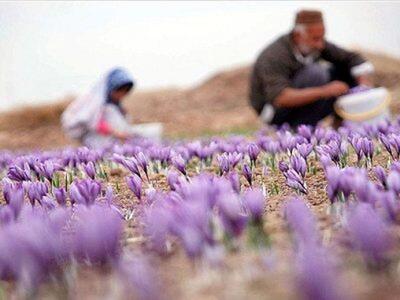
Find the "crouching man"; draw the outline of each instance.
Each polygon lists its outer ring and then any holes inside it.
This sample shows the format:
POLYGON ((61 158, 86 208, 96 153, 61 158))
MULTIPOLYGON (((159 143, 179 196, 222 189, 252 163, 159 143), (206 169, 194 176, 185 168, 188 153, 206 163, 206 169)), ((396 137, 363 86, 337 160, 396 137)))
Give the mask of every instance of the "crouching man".
POLYGON ((349 88, 359 85, 372 85, 370 75, 373 71, 373 65, 358 54, 339 47, 325 40, 325 28, 321 11, 304 10, 297 13, 293 30, 277 39, 262 52, 257 59, 253 69, 250 81, 250 102, 264 123, 279 125, 286 123, 293 127, 302 124, 316 125, 317 122, 334 112, 333 105, 336 98, 348 92, 349 88))

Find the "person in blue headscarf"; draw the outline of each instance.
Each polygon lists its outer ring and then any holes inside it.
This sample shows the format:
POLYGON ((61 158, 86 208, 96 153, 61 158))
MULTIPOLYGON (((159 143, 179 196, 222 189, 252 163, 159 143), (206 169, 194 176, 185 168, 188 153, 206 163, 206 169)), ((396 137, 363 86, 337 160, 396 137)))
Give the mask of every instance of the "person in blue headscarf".
POLYGON ((68 136, 78 140, 85 145, 91 147, 103 147, 111 144, 119 140, 122 141, 134 136, 141 136, 147 138, 159 140, 162 132, 162 128, 160 124, 156 123, 141 124, 134 126, 130 125, 127 119, 125 109, 121 106, 122 102, 134 87, 134 80, 126 70, 119 68, 114 68, 103 76, 95 86, 86 94, 78 98, 68 106, 62 117, 62 125, 68 136))

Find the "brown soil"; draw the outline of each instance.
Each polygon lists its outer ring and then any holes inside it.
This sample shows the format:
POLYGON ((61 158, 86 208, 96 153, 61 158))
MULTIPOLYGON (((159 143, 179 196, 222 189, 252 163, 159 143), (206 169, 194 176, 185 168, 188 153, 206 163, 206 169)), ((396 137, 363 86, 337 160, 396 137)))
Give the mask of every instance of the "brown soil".
MULTIPOLYGON (((190 137, 207 134, 236 131, 240 132, 254 130, 261 125, 253 111, 248 104, 247 96, 248 92, 248 82, 251 66, 244 66, 230 70, 226 70, 216 74, 201 84, 190 89, 166 89, 150 91, 136 91, 125 103, 128 111, 133 117, 134 122, 147 122, 158 121, 164 124, 167 137, 190 137)), ((11 112, 1 113, 0 118, 0 148, 16 149, 27 148, 52 148, 72 143, 64 135, 60 127, 59 121, 60 115, 72 98, 72 97, 62 99, 55 104, 23 108, 11 112)), ((395 100, 400 97, 400 60, 383 55, 364 53, 373 62, 376 68, 375 80, 377 84, 390 88, 395 100)), ((393 111, 397 113, 400 109, 399 101, 393 101, 393 111)))

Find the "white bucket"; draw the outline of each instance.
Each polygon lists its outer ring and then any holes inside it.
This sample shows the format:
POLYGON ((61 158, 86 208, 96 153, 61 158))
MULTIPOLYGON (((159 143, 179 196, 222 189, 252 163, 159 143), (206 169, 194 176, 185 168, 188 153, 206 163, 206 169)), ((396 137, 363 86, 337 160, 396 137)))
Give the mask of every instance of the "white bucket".
POLYGON ((139 124, 131 126, 130 131, 133 134, 139 135, 139 136, 150 139, 156 141, 161 141, 161 140, 163 133, 163 127, 162 123, 158 123, 157 122, 153 123, 147 123, 139 124))
POLYGON ((390 117, 389 105, 391 100, 390 94, 386 88, 380 87, 345 95, 338 98, 335 104, 335 110, 337 114, 345 120, 356 123, 361 123, 376 124, 382 121, 389 119, 390 117))

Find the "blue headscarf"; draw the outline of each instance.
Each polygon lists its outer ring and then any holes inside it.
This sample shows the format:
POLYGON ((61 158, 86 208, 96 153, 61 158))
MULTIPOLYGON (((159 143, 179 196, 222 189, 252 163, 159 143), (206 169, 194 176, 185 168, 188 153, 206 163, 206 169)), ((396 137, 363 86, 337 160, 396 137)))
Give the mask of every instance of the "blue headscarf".
POLYGON ((134 86, 134 81, 132 77, 130 76, 128 72, 121 68, 116 68, 112 70, 108 74, 107 78, 106 99, 106 103, 111 103, 116 105, 120 107, 118 103, 113 102, 110 96, 112 91, 113 91, 124 86, 128 86, 130 91, 130 89, 134 86))

